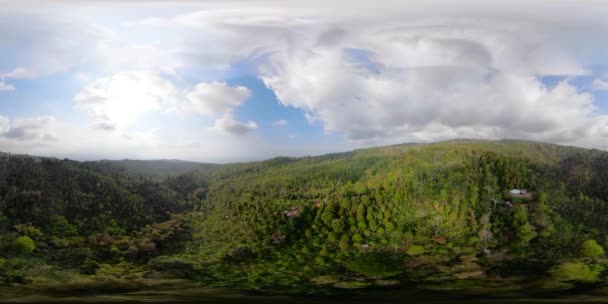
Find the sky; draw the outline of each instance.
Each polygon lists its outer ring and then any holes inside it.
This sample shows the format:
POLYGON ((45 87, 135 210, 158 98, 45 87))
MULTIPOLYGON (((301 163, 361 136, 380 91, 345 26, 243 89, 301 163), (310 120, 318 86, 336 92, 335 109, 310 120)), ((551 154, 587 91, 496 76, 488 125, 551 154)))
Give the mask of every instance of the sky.
POLYGON ((86 160, 101 159, 179 159, 219 163, 265 159, 277 156, 317 155, 366 147, 412 142, 431 142, 462 138, 491 139, 513 138, 608 150, 608 39, 608 2, 599 0, 480 1, 476 0, 450 1, 446 0, 304 1, 243 0, 213 1, 68 1, 0 0, 0 151, 86 160))

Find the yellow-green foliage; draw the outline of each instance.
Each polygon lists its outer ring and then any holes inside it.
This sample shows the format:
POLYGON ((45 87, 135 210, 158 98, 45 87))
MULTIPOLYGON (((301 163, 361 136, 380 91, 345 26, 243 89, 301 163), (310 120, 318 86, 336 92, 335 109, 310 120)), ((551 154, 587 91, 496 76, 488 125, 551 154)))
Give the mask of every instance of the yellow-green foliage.
POLYGON ((118 278, 125 277, 138 274, 143 271, 143 267, 129 262, 121 261, 120 263, 114 264, 101 264, 97 270, 95 274, 99 276, 110 277, 114 277, 118 278))
POLYGON ((31 254, 35 249, 36 247, 34 242, 30 237, 26 236, 21 236, 13 241, 12 244, 12 249, 16 251, 16 252, 20 254, 27 255, 31 254))
POLYGON ((566 262, 556 267, 551 273, 553 279, 559 282, 581 282, 590 283, 595 282, 599 280, 600 273, 603 271, 603 267, 596 265, 588 265, 582 262, 575 261, 573 262, 566 262))
POLYGON ((417 245, 412 245, 407 249, 406 253, 413 256, 418 255, 424 254, 425 252, 425 250, 423 246, 417 245))
POLYGON ((594 240, 586 240, 582 245, 581 254, 585 257, 594 258, 603 257, 605 253, 603 248, 594 240))
POLYGON ((348 270, 366 276, 390 276, 399 273, 399 267, 402 261, 399 256, 387 253, 361 253, 348 257, 344 262, 344 264, 348 270))

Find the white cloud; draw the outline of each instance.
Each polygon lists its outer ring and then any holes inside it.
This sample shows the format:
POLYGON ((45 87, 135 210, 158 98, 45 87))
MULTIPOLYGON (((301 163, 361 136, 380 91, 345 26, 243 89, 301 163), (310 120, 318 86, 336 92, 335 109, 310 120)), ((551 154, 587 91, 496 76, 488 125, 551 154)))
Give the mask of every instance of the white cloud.
POLYGON ((87 73, 78 72, 74 74, 74 78, 80 82, 81 82, 85 83, 90 82, 91 78, 87 73))
MULTIPOLYGON (((24 140, 0 136, 0 151, 62 158, 66 157, 79 160, 104 159, 161 159, 174 158, 208 162, 230 162, 266 159, 278 155, 286 155, 301 156, 347 150, 354 148, 341 143, 320 138, 299 138, 290 145, 271 141, 254 133, 244 136, 225 136, 226 131, 222 129, 198 129, 188 133, 188 128, 176 133, 164 131, 163 124, 156 130, 117 132, 110 132, 82 127, 82 125, 53 119, 39 119, 45 127, 36 129, 51 135, 24 140)), ((5 133, 10 125, 9 118, 0 116, 0 133, 5 133)), ((37 121, 36 117, 24 117, 21 121, 37 121)), ((248 121, 245 126, 250 129, 257 125, 248 121)), ((20 127, 39 123, 20 123, 20 127)), ((219 122, 231 122, 227 119, 219 122)))
POLYGON ((599 90, 608 91, 608 81, 597 78, 598 79, 594 79, 592 83, 592 86, 594 90, 599 90))
POLYGON ((49 130, 56 122, 55 118, 51 116, 45 116, 22 118, 17 118, 12 124, 8 118, 9 117, 0 116, 0 142, 10 141, 25 142, 32 143, 30 142, 41 143, 56 140, 55 135, 51 132, 49 130))
POLYGON ((272 122, 272 126, 276 127, 280 127, 285 126, 288 124, 288 121, 283 119, 281 120, 279 120, 272 122))
POLYGON ((105 130, 112 130, 129 127, 136 119, 139 114, 150 111, 164 111, 176 108, 179 102, 179 95, 177 90, 171 82, 166 80, 154 73, 138 71, 139 72, 123 72, 107 77, 98 79, 82 88, 73 99, 77 107, 85 112, 94 120, 94 127, 105 130))
MULTIPOLYGON (((213 132, 197 130, 213 139, 219 138, 216 131, 231 134, 246 134, 257 127, 256 122, 237 121, 233 113, 251 94, 247 88, 234 87, 213 80, 229 79, 242 65, 255 66, 259 76, 285 106, 302 109, 309 121, 322 125, 326 132, 344 135, 349 141, 339 146, 372 145, 405 141, 429 141, 460 137, 496 138, 514 137, 607 148, 607 118, 595 109, 593 96, 575 87, 574 82, 563 81, 556 86, 547 86, 539 79, 548 75, 572 77, 589 74, 590 65, 603 61, 608 42, 598 38, 608 34, 606 18, 608 7, 593 2, 572 4, 564 0, 506 3, 464 0, 457 5, 446 1, 390 1, 380 5, 375 1, 328 1, 313 0, 304 2, 240 1, 218 4, 183 4, 187 13, 174 13, 172 4, 141 5, 127 4, 118 9, 108 6, 87 18, 73 19, 82 7, 71 5, 69 11, 45 11, 36 16, 0 13, 0 34, 11 48, 13 56, 0 61, 0 74, 5 78, 33 78, 74 69, 87 75, 112 75, 91 82, 74 98, 80 108, 93 118, 96 135, 108 133, 124 134, 143 112, 175 110, 204 115, 214 120, 213 132), (171 75, 171 82, 158 75, 171 75), (201 83, 191 89, 191 80, 201 83), (577 18, 572 18, 572 10, 577 10, 577 18), (139 70, 134 75, 123 70, 139 70)), ((168 138, 150 135, 140 146, 149 148, 168 138)), ((125 137, 114 141, 135 149, 138 135, 129 140, 125 137)), ((602 89, 607 81, 597 78, 592 87, 602 89)), ((81 137, 76 138, 92 145, 100 143, 81 137)), ((189 138, 183 142, 209 142, 189 138)), ((102 137, 110 141, 113 135, 107 134, 102 137)), ((236 143, 224 147, 243 147, 236 143)), ((251 138, 235 137, 244 142, 251 138)))
POLYGON ((178 90, 172 82, 152 72, 136 71, 138 72, 121 72, 108 77, 98 79, 88 84, 73 98, 77 107, 85 112, 94 120, 93 125, 94 129, 109 131, 124 131, 133 125, 141 114, 148 112, 177 112, 204 115, 216 119, 212 129, 226 134, 237 135, 244 135, 257 128, 257 124, 252 121, 244 123, 238 121, 233 118, 233 111, 238 107, 252 94, 248 88, 241 86, 231 86, 223 82, 203 82, 198 84, 190 91, 182 92, 178 90))
POLYGON ((196 85, 196 86, 187 96, 189 103, 188 108, 184 110, 215 117, 223 115, 231 112, 242 104, 251 95, 251 91, 247 87, 239 86, 233 87, 224 82, 211 82, 207 83, 203 82, 196 85))
POLYGON ((10 121, 8 118, 8 117, 0 115, 0 134, 5 134, 10 128, 10 121))
POLYGON ((3 9, 0 13, 0 36, 3 42, 2 47, 4 61, 0 61, 0 77, 7 79, 33 79, 68 71, 73 67, 83 64, 90 66, 90 62, 86 62, 99 40, 102 40, 102 30, 85 17, 81 17, 74 13, 65 13, 70 10, 66 8, 49 8, 40 10, 29 8, 20 8, 3 5, 3 9))
POLYGON ((241 86, 231 86, 224 82, 203 82, 196 85, 194 89, 187 94, 187 98, 188 102, 182 107, 182 111, 202 114, 211 117, 216 118, 214 125, 211 129, 225 134, 242 136, 247 134, 258 127, 256 123, 252 121, 245 123, 238 121, 233 118, 233 111, 247 100, 251 96, 251 92, 248 88, 241 86))
POLYGON ((380 60, 376 66, 392 66, 375 72, 354 67, 342 58, 339 50, 318 50, 312 55, 303 56, 285 63, 281 72, 276 75, 264 78, 267 85, 274 90, 284 104, 298 107, 308 111, 310 119, 322 122, 327 131, 343 132, 351 140, 390 139, 400 141, 426 141, 460 137, 475 137, 498 138, 504 137, 535 138, 562 142, 575 139, 576 135, 564 131, 585 126, 591 119, 594 107, 591 95, 578 93, 575 88, 565 82, 552 89, 547 88, 533 75, 527 76, 508 71, 494 71, 488 68, 452 65, 394 69, 396 65, 380 60))
POLYGON ((181 50, 176 48, 171 48, 167 49, 166 45, 162 45, 157 43, 135 43, 122 41, 125 37, 114 37, 112 40, 112 36, 117 36, 120 34, 114 33, 110 38, 98 44, 95 50, 93 61, 104 71, 113 72, 120 71, 125 69, 158 71, 176 76, 178 70, 185 68, 190 62, 181 54, 181 50))
MULTIPOLYGON (((437 3, 413 6, 396 5, 389 10, 379 8, 377 15, 360 15, 361 8, 375 7, 373 2, 358 3, 343 7, 333 2, 325 12, 319 9, 319 2, 295 8, 289 5, 274 7, 271 15, 266 8, 252 9, 242 3, 239 8, 207 9, 167 18, 147 18, 137 25, 193 37, 191 41, 183 45, 186 49, 198 46, 199 42, 222 47, 200 48, 197 57, 211 56, 228 64, 245 58, 258 65, 259 76, 284 105, 304 109, 307 120, 321 123, 326 131, 344 134, 351 141, 367 145, 407 141, 427 141, 460 137, 477 137, 490 138, 513 137, 568 143, 584 137, 586 142, 592 143, 602 136, 594 126, 604 120, 596 116, 592 96, 578 90, 571 83, 563 82, 554 88, 545 86, 539 79, 544 75, 572 76, 589 75, 588 58, 581 57, 585 49, 573 47, 571 41, 582 41, 578 45, 601 47, 587 34, 589 24, 606 23, 593 11, 584 11, 585 17, 572 22, 566 9, 548 3, 520 6, 521 10, 508 6, 499 9, 477 1, 466 1, 460 7, 447 9, 437 3), (536 13, 521 17, 526 11, 539 12, 550 8, 554 14, 549 18, 536 13), (222 60, 212 54, 223 54, 222 60), (474 7, 473 19, 469 10, 474 7)), ((201 112, 214 112, 206 108, 201 112)))
POLYGON ((10 71, 1 75, 3 78, 14 79, 24 79, 33 78, 38 76, 38 73, 32 70, 21 67, 17 67, 10 71))
POLYGON ((220 132, 229 134, 234 135, 240 135, 240 136, 248 134, 251 131, 258 128, 257 124, 253 121, 249 121, 246 123, 240 122, 236 120, 230 115, 227 115, 223 117, 216 120, 213 128, 212 129, 220 132))
POLYGON ((0 92, 7 91, 14 91, 15 89, 15 87, 13 85, 5 83, 1 81, 0 82, 0 92))

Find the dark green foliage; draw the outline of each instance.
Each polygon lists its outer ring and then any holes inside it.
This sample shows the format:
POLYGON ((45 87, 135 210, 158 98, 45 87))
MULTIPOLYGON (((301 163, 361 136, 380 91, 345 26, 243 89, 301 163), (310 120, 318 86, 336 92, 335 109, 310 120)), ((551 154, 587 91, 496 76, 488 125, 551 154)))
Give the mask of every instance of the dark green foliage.
POLYGON ((364 276, 379 277, 388 277, 399 273, 403 259, 401 255, 390 253, 368 253, 362 252, 349 256, 344 262, 345 266, 348 270, 364 276))
POLYGON ((123 260, 136 263, 145 263, 153 256, 181 251, 191 236, 184 213, 200 208, 200 198, 192 195, 202 184, 192 175, 159 182, 122 175, 107 169, 103 163, 90 162, 80 163, 66 160, 42 159, 22 156, 0 158, 0 255, 11 268, 5 271, 13 274, 4 276, 4 280, 18 281, 33 273, 45 273, 61 269, 94 275, 99 267, 103 268, 123 260), (29 257, 46 265, 34 271, 27 261, 19 265, 25 266, 14 268, 15 256, 29 257))
POLYGON ((361 150, 343 154, 312 158, 277 160, 259 163, 227 165, 206 176, 210 189, 204 202, 211 211, 195 229, 194 255, 212 261, 214 253, 206 253, 206 247, 219 243, 217 250, 229 253, 231 249, 245 244, 257 252, 274 252, 278 250, 293 257, 293 261, 282 262, 275 267, 304 270, 304 276, 330 272, 340 274, 341 266, 361 275, 371 275, 372 271, 356 271, 354 265, 373 265, 374 258, 390 252, 410 259, 392 267, 391 274, 410 274, 409 264, 424 268, 463 263, 460 267, 469 271, 454 276, 526 274, 538 278, 565 257, 577 258, 580 254, 580 237, 595 235, 604 240, 608 228, 598 215, 583 210, 603 210, 607 205, 592 188, 584 188, 580 195, 564 186, 573 181, 563 172, 564 160, 590 154, 594 160, 598 152, 536 143, 504 141, 500 142, 449 143, 423 146, 407 145, 361 150), (531 194, 513 198, 508 192, 514 188, 528 189, 531 194), (586 223, 572 217, 571 209, 593 220, 586 223), (219 232, 239 231, 243 237, 228 238, 219 232), (463 261, 463 254, 481 256, 470 262, 463 261), (299 210, 294 216, 284 216, 291 210, 299 210), (368 263, 358 263, 361 256, 369 259, 368 263))
POLYGON ((457 142, 428 145, 400 145, 315 157, 277 158, 262 162, 203 166, 171 163, 164 165, 134 162, 79 162, 4 156, 0 161, 0 237, 2 277, 3 281, 20 282, 39 275, 40 269, 54 268, 99 277, 130 278, 155 275, 201 280, 213 285, 253 288, 302 286, 328 277, 334 286, 371 285, 380 278, 403 279, 414 284, 455 280, 486 282, 510 280, 549 287, 570 288, 583 285, 598 286, 605 283, 606 253, 608 230, 608 153, 598 151, 519 141, 457 142), (37 250, 15 249, 14 242, 28 238, 37 250), (525 195, 510 195, 510 189, 528 189, 525 195))
POLYGON ((201 163, 179 160, 119 160, 115 161, 107 160, 96 162, 91 162, 90 164, 97 167, 101 164, 104 171, 118 173, 140 178, 159 180, 169 177, 175 177, 195 172, 203 172, 212 171, 220 166, 215 164, 201 163))
POLYGON ((98 262, 92 259, 88 259, 83 262, 79 268, 80 273, 87 275, 90 275, 95 274, 100 265, 98 262))

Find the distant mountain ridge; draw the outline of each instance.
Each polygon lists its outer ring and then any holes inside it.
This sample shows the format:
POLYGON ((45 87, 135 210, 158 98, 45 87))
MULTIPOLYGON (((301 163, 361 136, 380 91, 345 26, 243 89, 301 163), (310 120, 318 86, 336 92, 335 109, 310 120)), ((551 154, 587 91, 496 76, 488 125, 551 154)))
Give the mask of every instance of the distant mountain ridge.
MULTIPOLYGON (((148 177, 159 179, 176 176, 188 173, 207 173, 226 166, 234 166, 250 164, 277 164, 292 162, 304 159, 330 159, 347 158, 359 155, 371 154, 388 155, 403 153, 403 151, 413 147, 453 144, 480 144, 501 145, 508 144, 563 147, 564 149, 573 151, 592 150, 600 152, 603 150, 591 149, 525 140, 511 139, 490 140, 476 139, 454 139, 427 143, 402 143, 398 144, 355 149, 350 151, 340 152, 335 152, 314 156, 278 156, 259 161, 235 162, 222 164, 201 162, 177 159, 152 159, 148 160, 140 159, 129 159, 111 160, 107 159, 86 161, 82 161, 82 163, 95 163, 107 165, 109 170, 126 175, 148 177)), ((53 159, 53 157, 49 157, 25 154, 16 154, 0 152, 0 157, 24 157, 47 158, 53 159)))
POLYGON ((122 160, 105 160, 97 161, 95 162, 115 167, 117 170, 124 170, 124 173, 128 175, 136 175, 157 178, 162 178, 176 176, 184 174, 205 171, 222 166, 218 164, 204 163, 174 159, 146 160, 138 160, 124 159, 122 160))

